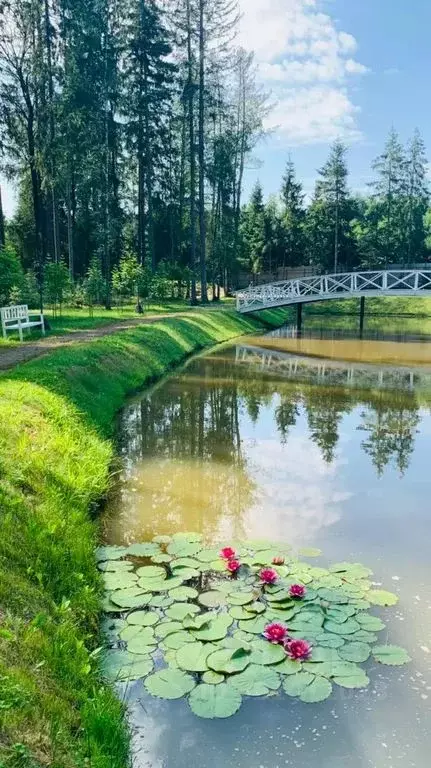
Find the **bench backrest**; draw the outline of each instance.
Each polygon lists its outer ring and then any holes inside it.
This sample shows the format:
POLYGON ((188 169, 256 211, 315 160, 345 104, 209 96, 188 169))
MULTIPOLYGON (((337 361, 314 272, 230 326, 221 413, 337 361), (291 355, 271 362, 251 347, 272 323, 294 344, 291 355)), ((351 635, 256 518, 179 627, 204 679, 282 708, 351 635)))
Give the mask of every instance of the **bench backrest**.
POLYGON ((28 305, 14 305, 16 306, 5 307, 0 309, 1 318, 3 322, 17 321, 19 319, 27 321, 29 316, 28 305))

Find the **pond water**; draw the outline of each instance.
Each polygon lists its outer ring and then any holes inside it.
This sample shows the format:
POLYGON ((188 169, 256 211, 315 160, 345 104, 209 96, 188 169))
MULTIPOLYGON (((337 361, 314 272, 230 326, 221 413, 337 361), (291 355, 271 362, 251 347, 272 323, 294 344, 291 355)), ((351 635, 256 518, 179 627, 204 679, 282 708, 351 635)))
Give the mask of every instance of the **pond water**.
POLYGON ((129 403, 119 418, 119 448, 123 461, 122 473, 103 517, 105 540, 114 544, 128 544, 179 531, 199 531, 210 541, 265 538, 321 548, 323 555, 312 564, 344 560, 363 563, 374 570, 374 581, 401 596, 397 608, 375 610, 388 624, 380 640, 405 646, 414 662, 405 667, 383 667, 368 661, 371 684, 367 689, 353 691, 337 688, 329 700, 313 706, 281 695, 246 700, 238 714, 228 720, 206 721, 194 717, 185 700, 170 702, 149 697, 140 681, 123 691, 129 703, 134 734, 135 768, 217 768, 224 766, 263 768, 428 768, 431 760, 431 536, 430 532, 431 378, 430 344, 420 334, 411 339, 372 331, 360 341, 338 331, 311 329, 300 339, 287 327, 265 337, 248 337, 193 359, 185 367, 129 403), (387 364, 368 364, 365 360, 382 358, 387 364))

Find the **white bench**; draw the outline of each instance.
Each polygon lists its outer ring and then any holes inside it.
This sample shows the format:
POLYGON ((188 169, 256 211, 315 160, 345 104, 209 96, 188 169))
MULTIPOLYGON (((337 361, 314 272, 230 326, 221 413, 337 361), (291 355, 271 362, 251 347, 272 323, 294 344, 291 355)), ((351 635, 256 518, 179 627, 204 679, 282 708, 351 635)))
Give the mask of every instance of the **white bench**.
POLYGON ((29 313, 28 305, 18 305, 0 308, 0 313, 3 337, 6 338, 8 330, 18 330, 20 339, 23 342, 23 329, 29 329, 35 327, 41 327, 42 333, 45 336, 45 330, 44 317, 42 313, 29 313), (32 317, 39 318, 33 320, 32 317))

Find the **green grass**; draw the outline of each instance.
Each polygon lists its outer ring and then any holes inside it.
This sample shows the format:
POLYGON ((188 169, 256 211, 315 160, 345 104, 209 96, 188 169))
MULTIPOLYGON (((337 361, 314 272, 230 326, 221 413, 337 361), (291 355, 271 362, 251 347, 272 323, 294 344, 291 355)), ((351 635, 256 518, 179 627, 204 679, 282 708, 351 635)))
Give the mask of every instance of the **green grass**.
MULTIPOLYGON (((366 299, 366 313, 369 315, 390 315, 401 316, 399 315, 424 316, 431 317, 431 297, 394 297, 378 297, 366 299)), ((351 298, 349 299, 340 299, 317 302, 305 305, 304 311, 306 315, 315 314, 359 314, 360 299, 351 298)))
MULTIPOLYGON (((198 312, 182 318, 171 318, 104 337, 91 343, 58 349, 47 356, 22 365, 0 376, 0 669, 0 767, 5 768, 85 768, 128 768, 128 735, 123 716, 123 710, 110 688, 101 682, 98 664, 98 626, 101 585, 93 556, 99 528, 90 514, 109 487, 113 446, 110 440, 114 415, 128 394, 159 377, 194 351, 264 327, 258 319, 225 312, 198 312)), ((262 313, 267 326, 281 325, 287 314, 280 309, 262 313)))

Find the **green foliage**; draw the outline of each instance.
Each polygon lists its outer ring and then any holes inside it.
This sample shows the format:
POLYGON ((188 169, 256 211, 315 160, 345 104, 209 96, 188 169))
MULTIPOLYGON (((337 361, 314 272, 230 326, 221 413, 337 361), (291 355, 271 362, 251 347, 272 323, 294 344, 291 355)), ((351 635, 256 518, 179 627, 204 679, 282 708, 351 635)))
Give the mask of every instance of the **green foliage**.
POLYGON ((19 297, 22 295, 24 285, 24 276, 20 261, 16 253, 11 245, 7 245, 2 248, 0 246, 0 306, 4 306, 8 304, 12 301, 12 292, 19 297))

